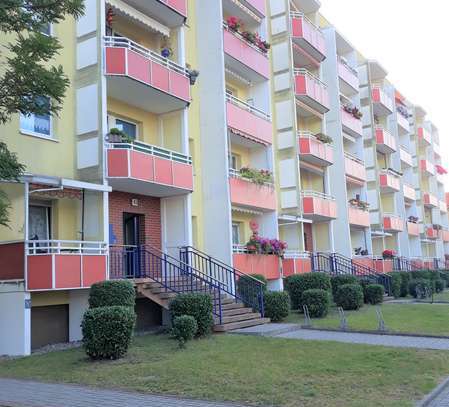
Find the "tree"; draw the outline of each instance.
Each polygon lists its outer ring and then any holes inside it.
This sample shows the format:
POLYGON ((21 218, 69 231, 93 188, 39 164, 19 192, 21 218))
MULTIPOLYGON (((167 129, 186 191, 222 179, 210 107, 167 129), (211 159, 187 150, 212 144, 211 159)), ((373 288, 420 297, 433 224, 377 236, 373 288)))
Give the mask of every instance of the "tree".
MULTIPOLYGON (((55 66, 50 63, 62 47, 56 37, 48 36, 42 31, 51 24, 62 22, 67 17, 79 18, 84 12, 84 0, 0 0, 0 32, 4 38, 9 33, 15 40, 4 45, 0 52, 0 64, 2 71, 0 78, 0 125, 8 122, 13 114, 20 113, 24 115, 34 114, 47 115, 57 115, 60 110, 69 81, 65 75, 61 65, 55 66), (50 99, 52 103, 42 103, 42 96, 50 99)), ((23 173, 25 167, 19 163, 15 154, 10 152, 5 143, 0 142, 0 181, 17 181, 23 173)), ((5 193, 0 190, 0 225, 8 226, 10 203, 5 193)))

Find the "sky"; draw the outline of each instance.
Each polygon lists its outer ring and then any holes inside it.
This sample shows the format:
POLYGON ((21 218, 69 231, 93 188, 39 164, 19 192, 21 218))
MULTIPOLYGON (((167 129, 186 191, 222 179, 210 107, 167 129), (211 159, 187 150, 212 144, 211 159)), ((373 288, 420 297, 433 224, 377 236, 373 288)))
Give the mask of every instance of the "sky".
MULTIPOLYGON (((322 5, 321 12, 366 58, 378 60, 389 73, 388 79, 394 84, 401 93, 413 103, 420 105, 426 110, 428 117, 439 129, 440 142, 444 166, 449 164, 449 0, 321 0, 322 5)), ((449 188, 449 175, 445 185, 449 188)))

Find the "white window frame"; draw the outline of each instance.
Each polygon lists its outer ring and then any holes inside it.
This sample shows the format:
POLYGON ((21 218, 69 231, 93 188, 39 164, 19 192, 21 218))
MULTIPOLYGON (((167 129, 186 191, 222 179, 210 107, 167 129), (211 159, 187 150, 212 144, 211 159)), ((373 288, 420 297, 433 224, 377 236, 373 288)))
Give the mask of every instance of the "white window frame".
POLYGON ((54 34, 53 25, 51 22, 49 25, 49 32, 48 34, 44 32, 40 31, 40 33, 46 36, 52 37, 54 34))
POLYGON ((128 119, 124 119, 120 117, 115 116, 109 113, 108 118, 108 130, 110 130, 113 128, 117 128, 116 125, 116 120, 120 120, 121 121, 135 126, 136 128, 136 135, 135 140, 139 140, 140 135, 139 132, 139 124, 136 122, 128 119))
MULTIPOLYGON (((32 136, 34 137, 56 142, 59 140, 56 140, 54 136, 53 125, 53 117, 50 113, 49 115, 49 125, 50 133, 49 135, 22 128, 21 124, 22 118, 22 117, 26 117, 25 115, 21 114, 19 114, 19 125, 20 133, 24 135, 32 136)), ((34 113, 30 114, 34 116, 34 113)), ((51 105, 51 101, 50 99, 50 103, 51 105)))
POLYGON ((229 156, 229 167, 234 170, 239 170, 238 165, 238 155, 235 154, 231 152, 229 156), (235 166, 233 166, 233 161, 235 161, 235 166))
POLYGON ((235 245, 239 245, 241 241, 240 227, 240 223, 238 222, 232 222, 232 243, 235 245), (237 242, 234 241, 234 230, 238 231, 237 232, 237 242))

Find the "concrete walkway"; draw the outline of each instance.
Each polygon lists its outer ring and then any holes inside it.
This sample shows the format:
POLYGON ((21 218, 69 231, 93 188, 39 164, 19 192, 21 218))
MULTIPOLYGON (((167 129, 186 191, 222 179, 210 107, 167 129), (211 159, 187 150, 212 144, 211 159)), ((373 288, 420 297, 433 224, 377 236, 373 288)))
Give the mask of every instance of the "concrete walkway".
POLYGON ((440 350, 449 350, 449 339, 412 336, 394 335, 372 334, 345 332, 301 329, 299 325, 291 324, 270 324, 262 326, 257 326, 234 331, 233 334, 239 334, 263 336, 269 336, 279 338, 310 340, 335 341, 339 342, 397 347, 440 350))
POLYGON ((46 384, 37 382, 6 379, 0 379, 0 407, 96 407, 100 406, 111 407, 238 407, 234 404, 229 404, 181 399, 172 397, 168 397, 118 391, 96 389, 78 386, 58 384, 46 384))

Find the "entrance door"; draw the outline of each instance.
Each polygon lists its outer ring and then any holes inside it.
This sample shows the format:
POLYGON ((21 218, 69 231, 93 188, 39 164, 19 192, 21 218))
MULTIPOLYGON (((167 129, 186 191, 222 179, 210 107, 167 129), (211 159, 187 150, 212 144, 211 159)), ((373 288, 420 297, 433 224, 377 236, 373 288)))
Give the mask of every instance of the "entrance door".
POLYGON ((305 251, 312 252, 313 252, 313 233, 312 224, 308 223, 304 223, 303 225, 304 231, 304 245, 305 251))
POLYGON ((137 278, 141 276, 140 267, 139 245, 140 243, 140 215, 127 213, 123 213, 124 221, 123 234, 125 249, 125 264, 127 277, 132 278, 137 278))

